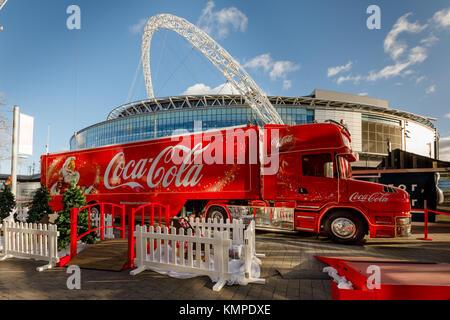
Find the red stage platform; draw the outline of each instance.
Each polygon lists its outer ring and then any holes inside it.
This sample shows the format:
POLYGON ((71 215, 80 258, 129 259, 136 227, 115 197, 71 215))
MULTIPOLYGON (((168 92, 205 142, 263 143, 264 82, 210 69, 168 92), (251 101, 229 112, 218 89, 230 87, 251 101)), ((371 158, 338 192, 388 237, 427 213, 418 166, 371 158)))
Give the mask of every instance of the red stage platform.
POLYGON ((446 300, 450 299, 450 264, 444 263, 425 263, 416 261, 394 260, 379 259, 370 257, 338 257, 316 256, 316 258, 336 269, 340 277, 343 276, 353 284, 354 290, 344 289, 339 289, 333 280, 331 280, 332 290, 332 297, 336 300, 446 300), (369 265, 377 265, 380 269, 380 289, 369 289, 366 283, 371 274, 367 272, 369 265))

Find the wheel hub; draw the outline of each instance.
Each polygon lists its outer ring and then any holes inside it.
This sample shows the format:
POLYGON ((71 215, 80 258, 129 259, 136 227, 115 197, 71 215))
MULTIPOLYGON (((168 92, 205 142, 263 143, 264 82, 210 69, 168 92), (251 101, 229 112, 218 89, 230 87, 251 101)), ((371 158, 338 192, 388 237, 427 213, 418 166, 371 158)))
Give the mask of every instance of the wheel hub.
POLYGON ((218 220, 223 219, 222 213, 219 211, 215 210, 210 214, 210 218, 213 220, 217 219, 218 220))
POLYGON ((332 222, 331 229, 334 235, 341 238, 350 238, 355 235, 356 231, 356 227, 354 223, 350 219, 341 217, 336 219, 332 222))

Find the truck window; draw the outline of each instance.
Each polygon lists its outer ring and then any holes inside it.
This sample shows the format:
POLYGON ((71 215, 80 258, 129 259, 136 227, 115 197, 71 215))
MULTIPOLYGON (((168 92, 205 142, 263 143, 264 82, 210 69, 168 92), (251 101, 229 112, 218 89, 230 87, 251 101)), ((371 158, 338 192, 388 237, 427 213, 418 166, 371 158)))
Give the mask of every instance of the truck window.
POLYGON ((348 161, 345 157, 339 155, 338 160, 340 174, 340 178, 350 178, 351 176, 351 167, 348 161))
POLYGON ((322 177, 333 178, 333 163, 331 154, 316 154, 312 155, 306 155, 302 156, 302 168, 304 176, 311 176, 322 177))

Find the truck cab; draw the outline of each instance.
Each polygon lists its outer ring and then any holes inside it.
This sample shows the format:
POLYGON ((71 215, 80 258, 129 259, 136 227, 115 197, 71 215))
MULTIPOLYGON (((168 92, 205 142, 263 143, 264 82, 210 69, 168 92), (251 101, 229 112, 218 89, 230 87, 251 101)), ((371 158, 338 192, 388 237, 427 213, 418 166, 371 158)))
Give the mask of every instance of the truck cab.
MULTIPOLYGON (((275 129, 277 134, 279 167, 276 174, 261 175, 261 199, 249 202, 248 216, 254 218, 257 228, 268 230, 300 231, 325 234, 335 242, 344 243, 356 243, 363 239, 367 233, 373 238, 410 236, 411 226, 410 204, 408 194, 401 189, 352 179, 350 163, 358 159, 351 149, 351 137, 346 127, 338 123, 316 123, 293 126, 266 125, 264 135, 273 135, 275 129)), ((239 211, 236 205, 228 204, 226 208, 231 218, 239 211)), ((271 149, 272 139, 266 139, 266 143, 261 148, 271 149)))

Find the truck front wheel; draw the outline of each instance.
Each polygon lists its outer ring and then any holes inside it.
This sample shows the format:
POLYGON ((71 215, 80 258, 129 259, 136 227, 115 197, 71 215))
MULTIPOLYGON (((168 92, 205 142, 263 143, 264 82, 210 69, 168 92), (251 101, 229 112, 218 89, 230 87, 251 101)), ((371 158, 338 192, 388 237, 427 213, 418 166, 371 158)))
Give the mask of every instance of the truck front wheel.
POLYGON ((226 210, 222 207, 218 206, 212 206, 212 207, 208 209, 207 216, 208 219, 223 219, 223 221, 225 221, 229 218, 228 217, 226 210))
POLYGON ((364 223, 361 218, 354 214, 350 212, 346 211, 337 211, 332 213, 328 216, 324 226, 324 230, 328 236, 330 238, 335 242, 345 244, 352 244, 360 242, 364 237, 366 233, 366 228, 364 223))

